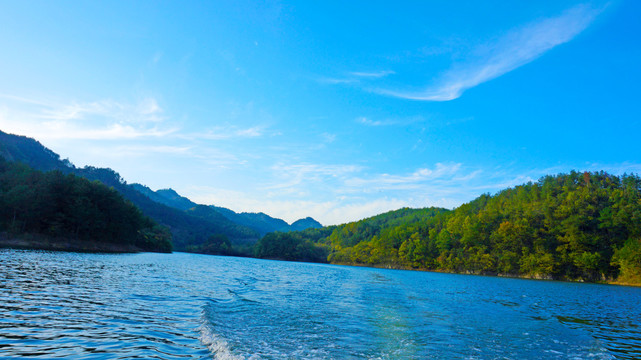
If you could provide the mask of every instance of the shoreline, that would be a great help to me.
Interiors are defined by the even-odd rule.
[[[565,282],[592,284],[611,285],[637,287],[641,287],[641,283],[634,283],[616,280],[588,281],[580,279],[556,278],[550,275],[544,276],[539,274],[531,275],[506,274],[498,273],[487,273],[467,271],[461,272],[448,271],[435,269],[414,268],[396,265],[376,265],[352,263],[334,263],[330,262],[326,264],[334,265],[360,267],[395,270],[402,270],[427,272],[462,275],[470,275],[517,279],[530,280],[556,281]]]
[[[40,235],[27,234],[20,236],[11,236],[6,233],[0,233],[0,249],[7,248],[12,249],[31,250],[59,251],[89,253],[110,253],[114,254],[135,253],[143,252],[143,250],[133,245],[128,245],[105,243],[101,243],[93,241],[84,241],[72,239],[58,238],[51,238]]]

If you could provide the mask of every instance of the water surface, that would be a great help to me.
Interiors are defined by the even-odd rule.
[[[115,255],[30,251],[0,250],[0,357],[72,358],[247,359],[590,359],[641,359],[641,288],[389,270],[184,254],[137,254]]]

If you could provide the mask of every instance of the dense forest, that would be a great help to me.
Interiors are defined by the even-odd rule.
[[[303,231],[289,232],[275,232],[267,234],[254,245],[254,257],[294,261],[323,262],[328,262],[327,258],[329,253],[330,249],[322,240],[328,237],[336,227],[333,226],[319,228],[309,228]]]
[[[168,252],[172,251],[171,236],[168,229],[159,225],[148,217],[143,215],[140,210],[115,190],[97,181],[92,181],[56,170],[44,173],[33,169],[24,164],[7,161],[0,156],[0,230],[12,237],[36,237],[44,243],[64,239],[69,239],[98,244],[98,250],[101,244],[122,245],[124,249],[135,249],[149,251]]]
[[[417,209],[404,208],[399,210],[389,212],[356,222],[338,226],[331,226],[320,228],[313,228],[302,231],[285,233],[277,232],[266,235],[255,245],[254,252],[255,257],[287,260],[344,263],[368,263],[352,259],[341,259],[336,257],[337,251],[351,252],[352,247],[364,244],[371,239],[387,238],[394,237],[399,238],[404,235],[400,233],[389,234],[400,225],[410,225],[426,221],[435,216],[446,212],[449,210],[439,208]],[[377,256],[385,256],[382,252]]]
[[[439,209],[410,210],[404,209],[353,223],[317,230],[313,236],[305,232],[265,236],[257,245],[256,255],[260,257],[278,257],[277,252],[288,254],[288,259],[295,259],[296,250],[300,244],[310,244],[325,251],[329,262],[456,272],[591,281],[617,281],[627,283],[641,283],[641,179],[636,175],[614,176],[603,172],[585,173],[573,173],[542,177],[539,181],[504,190],[494,195],[484,195],[451,211]],[[298,260],[312,260],[306,256]]]
[[[200,208],[193,211],[185,211],[156,202],[137,190],[136,186],[129,184],[114,170],[107,168],[97,168],[92,166],[76,167],[68,159],[62,160],[59,155],[45,147],[37,141],[27,137],[9,134],[0,131],[0,156],[11,162],[20,162],[28,165],[37,170],[44,171],[56,170],[66,175],[71,174],[93,181],[98,181],[114,189],[140,209],[142,213],[170,229],[173,241],[174,249],[182,251],[188,250],[197,252],[206,246],[211,235],[220,234],[225,236],[242,247],[249,243],[254,243],[260,237],[258,232],[247,227],[232,222],[213,209],[206,209]]]
[[[144,214],[160,224],[169,228],[172,234],[174,249],[180,251],[250,256],[253,252],[251,246],[264,234],[277,230],[283,231],[298,230],[308,227],[322,227],[319,223],[309,218],[299,220],[290,226],[282,220],[273,218],[263,213],[237,213],[225,208],[198,205],[169,189],[154,191],[142,185],[136,184],[129,184],[114,170],[107,168],[97,168],[92,166],[76,167],[68,159],[62,160],[59,155],[47,148],[32,138],[4,133],[0,130],[0,156],[9,161],[24,163],[37,170],[46,171],[56,170],[66,174],[72,174],[92,181],[96,180],[114,189],[139,208]],[[217,239],[223,237],[228,239],[232,247],[232,251],[219,251],[217,242],[211,243],[211,239]]]

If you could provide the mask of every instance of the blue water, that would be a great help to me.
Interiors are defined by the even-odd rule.
[[[175,359],[550,359],[641,359],[641,288],[375,269],[184,254],[150,254],[110,255],[0,250],[0,358],[44,358]]]

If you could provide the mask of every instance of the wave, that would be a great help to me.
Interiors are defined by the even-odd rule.
[[[200,334],[199,339],[204,346],[206,346],[215,360],[245,360],[245,356],[234,355],[231,350],[227,341],[216,333],[208,324],[203,324],[197,329]]]

